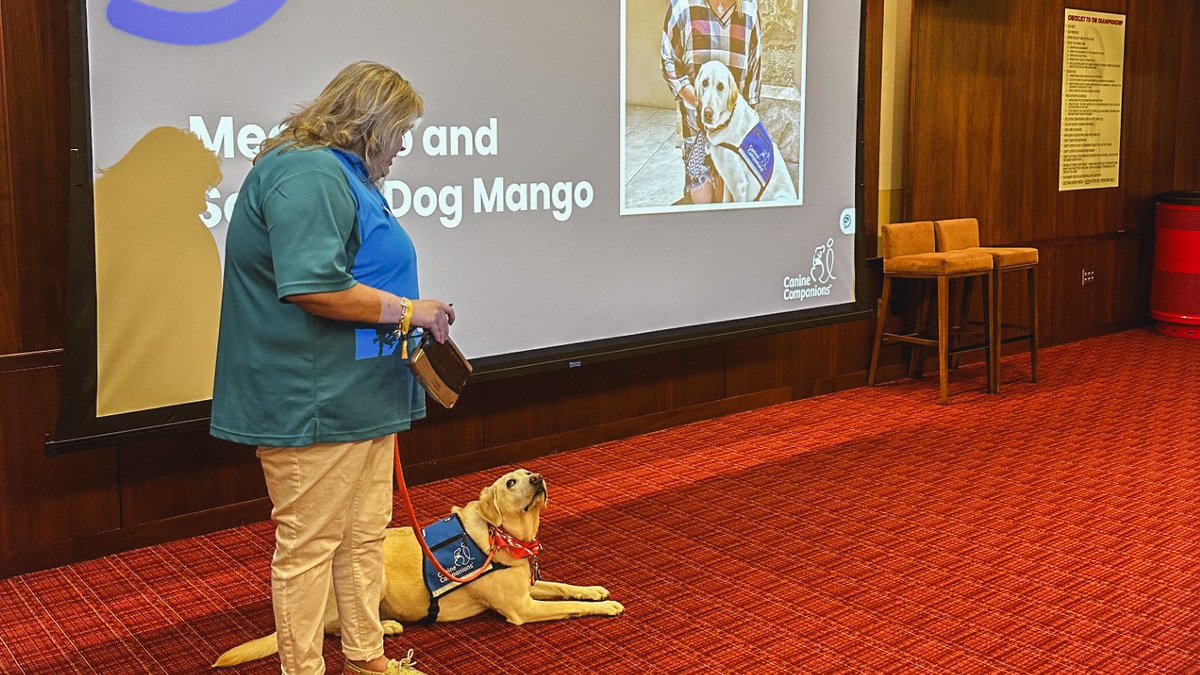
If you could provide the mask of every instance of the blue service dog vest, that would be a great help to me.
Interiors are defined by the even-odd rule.
[[[498,563],[487,563],[487,556],[467,533],[458,514],[453,514],[422,529],[427,544],[442,567],[455,577],[464,578],[484,569],[484,574],[509,567]],[[429,612],[423,621],[435,622],[440,611],[439,598],[464,586],[445,577],[435,568],[428,558],[422,555],[423,576],[430,600]]]
[[[766,130],[764,124],[760,121],[754,128],[749,131],[738,147],[728,143],[720,143],[719,145],[736,153],[747,166],[760,185],[755,201],[760,199],[773,174],[774,164],[774,144]]]

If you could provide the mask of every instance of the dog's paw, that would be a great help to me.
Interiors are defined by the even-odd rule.
[[[581,595],[581,599],[589,601],[603,601],[609,599],[610,595],[609,591],[605,588],[601,586],[592,586],[588,587],[584,587],[583,591]]]
[[[618,602],[609,600],[601,603],[600,602],[601,614],[607,616],[620,616],[624,611],[624,606]]]
[[[384,620],[381,622],[385,637],[389,637],[401,634],[403,629],[401,624],[395,621],[388,620]]]

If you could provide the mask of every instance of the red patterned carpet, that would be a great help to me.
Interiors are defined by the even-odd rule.
[[[1200,343],[1133,331],[1044,351],[1042,384],[1027,383],[1027,361],[1019,357],[1004,362],[1005,392],[998,398],[976,392],[983,376],[977,366],[956,375],[951,407],[936,406],[936,383],[906,381],[782,405],[529,462],[549,478],[552,499],[543,525],[543,571],[548,579],[607,586],[628,610],[623,617],[513,627],[492,614],[456,624],[409,627],[386,645],[393,657],[415,647],[421,669],[434,673],[843,673],[847,672],[1200,673]],[[0,673],[201,673],[220,651],[273,630],[268,585],[273,529],[266,523],[0,581]],[[499,469],[417,488],[418,510],[430,520],[474,497]],[[246,673],[279,672],[274,657],[240,669]],[[330,666],[341,665],[335,641],[326,640]]]

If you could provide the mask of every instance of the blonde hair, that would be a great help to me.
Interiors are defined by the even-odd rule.
[[[315,100],[284,118],[282,134],[264,142],[256,159],[281,146],[301,148],[323,148],[334,147],[353,152],[364,160],[370,181],[381,181],[385,175],[390,157],[380,157],[395,143],[398,138],[417,124],[424,113],[423,99],[403,77],[393,69],[377,63],[362,61],[347,66],[334,77]]]

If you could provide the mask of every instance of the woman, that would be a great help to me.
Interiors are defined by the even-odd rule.
[[[678,102],[683,124],[683,158],[686,170],[686,196],[691,203],[700,204],[722,201],[724,189],[719,177],[713,168],[704,131],[697,115],[698,99],[692,79],[702,64],[716,59],[728,66],[739,86],[740,91],[750,105],[757,108],[761,89],[760,76],[761,49],[757,0],[670,0],[664,24],[660,53],[663,75]]]
[[[228,231],[211,428],[214,437],[257,447],[273,508],[277,544],[272,564],[272,597],[283,674],[323,673],[323,616],[330,583],[335,592],[347,672],[407,672],[407,665],[385,659],[379,613],[383,579],[382,546],[392,507],[391,462],[394,435],[425,415],[424,394],[406,362],[408,331],[417,326],[443,342],[455,317],[447,303],[418,297],[417,266],[413,242],[393,217],[379,188],[406,136],[423,115],[423,101],[404,78],[384,65],[362,62],[344,68],[311,103],[284,119],[285,132],[265,143],[243,185]],[[397,349],[395,331],[404,335]]]

